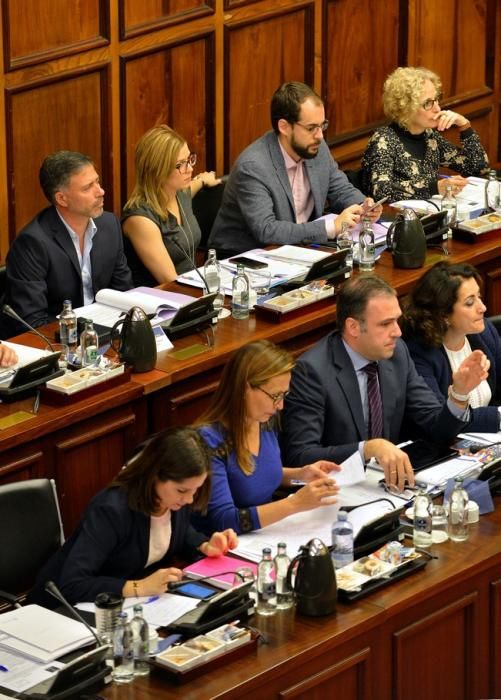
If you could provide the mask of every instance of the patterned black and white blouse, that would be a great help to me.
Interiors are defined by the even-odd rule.
[[[469,128],[460,133],[461,143],[460,148],[446,140],[441,133],[430,129],[415,136],[394,123],[377,129],[369,141],[362,160],[363,192],[377,200],[388,195],[391,202],[403,199],[427,199],[438,192],[437,185],[439,166],[446,167],[458,172],[462,176],[482,175],[488,170],[488,159],[475,129]]]

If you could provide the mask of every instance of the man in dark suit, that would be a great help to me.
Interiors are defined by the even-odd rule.
[[[60,151],[48,156],[43,162],[39,175],[41,187],[51,206],[40,212],[18,235],[12,244],[7,257],[7,280],[5,301],[30,325],[39,326],[54,320],[61,310],[65,299],[71,300],[74,307],[93,303],[96,292],[105,287],[124,291],[132,287],[131,275],[124,255],[120,223],[114,215],[103,211],[104,191],[100,184],[99,177],[90,158],[77,152]],[[8,337],[25,329],[9,319],[3,314],[2,319],[2,337]]]
[[[323,135],[328,125],[322,100],[310,87],[302,83],[289,82],[277,89],[271,100],[271,119],[273,130],[258,139],[244,150],[233,166],[225,187],[222,204],[209,238],[209,246],[218,249],[221,257],[272,244],[296,244],[303,240],[322,242],[335,238],[343,221],[354,227],[374,200],[368,199],[350,183],[331,155]],[[340,214],[336,220],[314,220],[323,215],[327,201],[333,213]],[[380,216],[382,209],[379,207],[368,215],[375,220]]]
[[[370,275],[350,279],[337,298],[337,321],[339,330],[331,333],[301,357],[293,371],[291,390],[285,402],[283,421],[284,464],[299,466],[321,459],[341,462],[358,450],[365,462],[375,457],[383,468],[387,482],[403,488],[406,477],[413,484],[413,471],[407,455],[394,444],[404,440],[411,429],[420,431],[436,442],[450,442],[467,425],[469,418],[467,394],[487,376],[489,362],[482,351],[475,351],[453,376],[448,402],[443,405],[417,373],[401,335],[398,322],[401,312],[395,291],[380,278]]]

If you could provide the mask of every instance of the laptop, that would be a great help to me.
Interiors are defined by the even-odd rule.
[[[349,272],[350,268],[344,264],[348,251],[346,250],[339,250],[314,262],[306,273],[300,276],[292,278],[287,281],[280,284],[281,288],[297,288],[316,280],[329,280],[344,276],[345,272]]]
[[[61,352],[53,352],[38,359],[12,370],[6,369],[0,371],[0,399],[4,401],[13,400],[19,398],[21,393],[30,391],[49,380],[55,378],[64,374],[64,370],[59,368],[58,362]]]

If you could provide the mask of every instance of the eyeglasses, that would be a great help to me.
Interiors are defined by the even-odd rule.
[[[293,122],[298,125],[307,131],[307,132],[312,134],[319,130],[325,132],[328,128],[329,124],[328,120],[326,120],[320,124],[313,124],[305,125],[299,122]]]
[[[255,388],[261,391],[271,399],[273,403],[273,405],[277,405],[285,399],[285,398],[289,393],[289,391],[281,392],[279,392],[272,394],[268,392],[260,386],[255,387]]]
[[[442,99],[442,94],[438,94],[434,99],[430,98],[428,99],[423,103],[421,105],[422,108],[427,111],[431,110],[435,104],[435,102],[438,106]]]
[[[180,172],[186,172],[188,169],[188,167],[194,167],[197,161],[197,153],[191,153],[187,159],[179,161],[174,167]]]

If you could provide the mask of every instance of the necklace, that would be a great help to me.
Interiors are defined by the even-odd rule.
[[[195,250],[194,237],[190,225],[183,207],[181,202],[178,198],[178,204],[181,214],[182,221],[186,225],[190,235],[188,236],[180,221],[178,225],[180,229],[183,234],[186,241],[187,247],[187,253],[194,266],[195,264]]]

